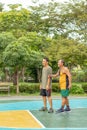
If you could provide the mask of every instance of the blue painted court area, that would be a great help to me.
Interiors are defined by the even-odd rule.
[[[27,100],[29,101],[0,101],[0,111],[15,110],[36,110],[40,109],[43,105],[43,102],[41,101],[31,101]],[[87,108],[87,99],[71,99],[70,101],[70,105],[71,109],[78,108]],[[53,100],[53,105],[54,109],[56,109],[60,108],[61,104],[61,100]],[[48,107],[49,109],[49,104]]]
[[[31,111],[34,116],[46,127],[44,128],[35,128],[37,129],[29,128],[6,128],[0,127],[0,130],[87,130],[87,125],[83,126],[85,121],[85,124],[87,124],[86,121],[87,123],[87,98],[83,98],[85,99],[72,99],[68,100],[70,101],[70,106],[72,110],[70,114],[64,114],[66,113],[57,115],[55,113],[51,114],[46,113],[42,112],[39,113],[38,109],[40,109],[43,105],[43,104],[42,100],[36,100],[28,101],[30,100],[24,101],[0,101],[0,111],[7,111],[11,110],[9,111],[16,110],[27,110]],[[64,127],[62,123],[63,128],[60,127],[56,128],[57,127],[53,128],[47,128],[50,126],[43,121],[45,120],[46,122],[46,119],[50,120],[51,123],[51,119],[53,124],[53,120],[55,120],[60,123],[61,123],[61,121],[64,121],[65,124]],[[82,127],[78,127],[78,124],[76,129],[76,126],[75,128],[73,123],[73,127],[71,127],[72,123],[71,125],[69,124],[68,126],[71,126],[69,127],[66,126],[67,122],[67,120],[65,123],[65,118],[66,118],[72,122],[74,119],[74,122],[77,122]],[[55,111],[57,109],[60,108],[61,104],[61,100],[57,99],[59,100],[53,100],[53,105]],[[44,120],[42,117],[44,116],[46,116]],[[54,123],[54,127],[55,125],[57,123]],[[81,123],[82,123],[83,123],[82,126]],[[49,109],[49,104],[48,107]],[[79,122],[76,121],[78,120]],[[58,125],[61,126],[60,124]],[[82,114],[82,116],[80,115]],[[77,117],[78,115],[78,119]],[[81,121],[79,121],[80,119]],[[82,113],[83,112],[83,115]],[[73,117],[73,120],[72,119]],[[82,117],[82,120],[81,119]]]

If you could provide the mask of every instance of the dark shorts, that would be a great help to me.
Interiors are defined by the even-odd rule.
[[[62,97],[66,97],[69,96],[69,89],[65,89],[67,90],[61,90],[61,95]]]
[[[51,89],[47,90],[45,89],[41,89],[40,91],[40,95],[43,96],[47,96],[47,97],[51,96]]]

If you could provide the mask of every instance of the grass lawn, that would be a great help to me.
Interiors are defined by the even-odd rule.
[[[9,97],[10,96],[40,96],[39,92],[37,92],[32,94],[26,93],[20,93],[18,94],[14,93],[10,93]],[[70,94],[69,97],[71,96],[74,97],[86,97],[87,95],[87,93],[83,94]],[[52,97],[55,96],[53,97],[58,97],[56,96],[61,97],[60,93],[56,92],[52,92]],[[8,96],[8,93],[6,92],[0,92],[0,96]]]

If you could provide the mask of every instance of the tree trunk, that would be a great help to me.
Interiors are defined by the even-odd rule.
[[[24,83],[24,78],[25,68],[23,66],[22,71],[22,80]]]
[[[8,72],[9,71],[5,70],[5,82],[9,81],[8,80]]]
[[[41,69],[37,68],[37,78],[40,83],[41,80]]]
[[[19,78],[18,69],[16,67],[16,69],[13,76],[13,85],[16,85],[16,91],[18,95],[19,92],[19,84],[18,86],[19,82]]]
[[[13,85],[17,85],[17,72],[15,70],[13,77]]]
[[[19,93],[19,78],[18,69],[17,71],[16,80],[17,80],[16,91],[18,95]]]

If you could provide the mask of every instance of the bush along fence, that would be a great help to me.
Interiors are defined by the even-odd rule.
[[[20,83],[19,86],[20,93],[27,93],[31,94],[36,93],[40,91],[39,88],[40,84],[38,83]],[[83,94],[87,93],[87,83],[77,84],[73,83],[75,84],[72,84],[72,88],[70,89],[70,93],[73,94]],[[52,92],[58,92],[59,93],[60,92],[59,85],[58,83],[52,83]],[[10,90],[12,93],[16,93],[16,87],[12,85],[10,86]]]

